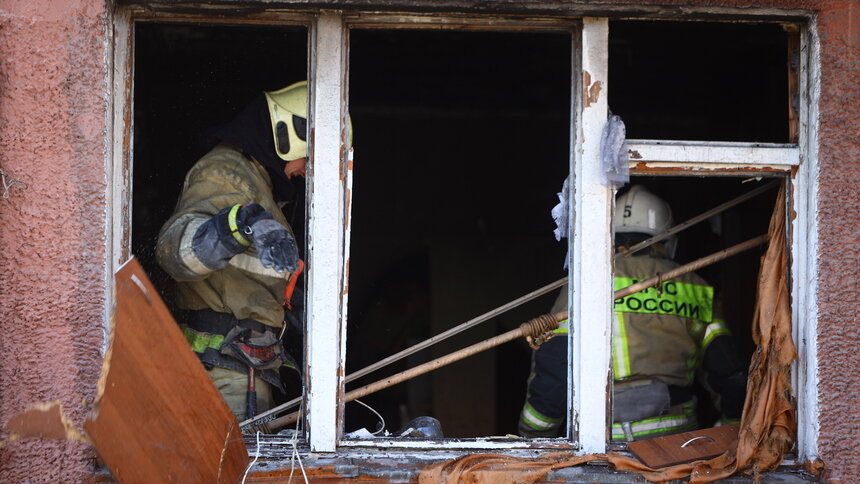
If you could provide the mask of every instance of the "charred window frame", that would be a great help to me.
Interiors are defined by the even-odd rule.
[[[325,12],[277,13],[249,17],[259,22],[297,22],[309,25],[311,100],[310,155],[307,210],[310,271],[307,282],[308,323],[306,365],[309,383],[305,401],[308,443],[313,451],[332,452],[343,446],[339,399],[343,393],[343,369],[346,279],[347,275],[351,155],[345,150],[348,105],[348,30],[368,20],[393,26],[422,19],[429,24],[472,25],[474,19],[454,21],[441,16],[367,15]],[[608,112],[608,17],[583,17],[580,28],[574,28],[571,135],[572,206],[569,244],[572,264],[569,275],[571,319],[569,377],[570,388],[568,441],[583,454],[607,450],[608,401],[610,396],[611,260],[611,219],[613,192],[600,183],[598,156],[600,133]],[[659,140],[630,140],[629,147],[636,159],[630,163],[634,173],[647,173],[662,168],[708,173],[779,170],[791,178],[791,209],[796,216],[790,226],[793,322],[800,355],[794,376],[799,408],[799,456],[815,457],[817,433],[815,323],[816,233],[818,50],[814,21],[799,16],[797,141],[783,145]],[[115,269],[130,256],[132,100],[133,62],[133,24],[144,17],[206,22],[212,19],[204,15],[156,14],[120,7],[115,15],[113,140],[112,237],[113,265]],[[494,445],[454,442],[450,448],[518,448],[529,444]],[[249,21],[246,17],[218,20],[228,22]]]

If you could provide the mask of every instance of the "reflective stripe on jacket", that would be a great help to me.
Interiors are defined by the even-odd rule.
[[[616,422],[612,425],[611,439],[619,441],[633,441],[696,429],[698,425],[696,414],[696,402],[692,400],[683,404],[671,407],[665,416],[663,415],[631,422],[620,423]]]
[[[662,284],[614,301],[612,337],[612,367],[614,380],[647,377],[656,378],[669,385],[692,386],[696,368],[700,366],[703,352],[715,337],[730,333],[724,321],[716,315],[713,306],[713,288],[698,275],[689,273]],[[645,256],[633,256],[616,261],[613,289],[617,290],[675,268],[679,265],[669,260]],[[564,286],[551,311],[558,312],[567,310],[567,286]],[[563,321],[557,333],[567,333],[567,321]]]
[[[198,227],[219,211],[234,204],[258,203],[273,216],[276,221],[287,226],[287,221],[273,198],[271,182],[268,174],[260,164],[236,149],[223,144],[217,146],[199,160],[188,173],[175,212],[162,228],[158,239],[156,257],[160,266],[177,281],[177,303],[180,308],[193,310],[208,309],[233,315],[238,319],[250,318],[272,327],[281,328],[284,317],[282,301],[288,275],[278,273],[261,265],[253,246],[233,257],[226,268],[213,272],[198,260],[190,246]]]
[[[692,386],[696,368],[700,367],[703,351],[716,335],[729,333],[723,321],[714,315],[713,300],[713,288],[695,273],[689,273],[662,284],[614,301],[612,344],[613,376],[615,380],[646,377],[656,378],[669,385]],[[635,256],[617,260],[615,268],[614,289],[618,290],[655,275],[665,273],[679,265],[671,261],[647,256]]]
[[[527,401],[521,412],[521,422],[532,429],[540,431],[546,431],[552,429],[557,429],[560,425],[563,419],[561,418],[553,418],[542,414],[535,409]]]
[[[729,334],[727,327],[715,314],[712,287],[697,275],[691,273],[665,282],[661,285],[614,301],[612,337],[612,372],[616,382],[654,378],[670,386],[688,387],[693,384],[696,369],[701,366],[704,352],[716,337]],[[529,380],[527,401],[521,413],[519,425],[520,434],[529,437],[551,437],[556,435],[561,424],[567,396],[566,383],[567,345],[563,338],[557,337],[546,342],[533,355],[532,375]],[[685,430],[696,426],[695,402],[689,402],[690,408],[673,406],[667,414],[627,423],[626,427],[633,438]],[[679,265],[669,260],[646,256],[633,256],[616,262],[614,284],[616,290],[674,268]],[[550,312],[556,313],[568,309],[566,285]],[[625,440],[628,436],[620,424],[613,428],[613,439]],[[556,333],[567,334],[567,321],[563,321]],[[541,362],[551,357],[553,363]]]

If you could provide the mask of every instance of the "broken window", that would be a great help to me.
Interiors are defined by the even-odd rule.
[[[569,33],[354,29],[350,33],[350,112],[356,136],[350,263],[346,375],[443,332],[563,276],[566,247],[552,239],[553,222],[548,212],[569,169],[569,152],[571,37]],[[444,437],[467,438],[515,434],[531,353],[524,341],[498,347],[361,399],[382,415],[388,431],[395,433],[416,417],[431,416],[441,421]],[[553,297],[549,294],[347,385],[348,391],[517,327],[520,323],[549,310]],[[358,404],[346,404],[344,430],[377,429],[380,418]]]
[[[666,145],[679,157],[662,169],[662,176],[633,176],[630,182],[654,192],[671,207],[676,225],[764,185],[767,178],[718,176],[748,170],[755,165],[754,156],[737,159],[737,168],[710,169],[731,151],[720,153],[720,146],[752,149],[757,146],[779,149],[796,140],[796,107],[787,93],[796,86],[796,74],[786,59],[792,56],[796,29],[776,24],[643,21],[614,21],[609,23],[609,110],[625,119],[628,138],[671,141],[641,141],[653,146]],[[644,440],[668,430],[738,421],[745,384],[740,370],[748,367],[753,348],[751,324],[757,289],[758,261],[762,249],[747,251],[694,272],[702,278],[686,280],[694,290],[683,298],[663,294],[663,284],[615,301],[612,333],[613,413],[611,440]],[[776,190],[773,183],[769,191],[719,213],[650,249],[651,254],[640,257],[670,258],[683,265],[766,233]],[[668,356],[663,360],[640,352],[649,337],[631,325],[635,321],[645,328],[656,313],[691,317],[695,324],[675,336],[685,337],[662,349],[668,355],[683,349],[688,334],[694,344],[686,365],[673,369]],[[616,262],[615,290],[639,280],[623,278],[625,271],[637,272],[645,263],[635,258]],[[620,228],[618,206],[614,214],[615,245],[631,245],[642,239],[632,228]],[[698,299],[694,311],[712,310],[699,316],[645,307],[647,303],[669,305],[670,300],[683,307]],[[667,384],[670,410],[663,409],[659,419],[632,411],[643,408],[645,400],[664,407]],[[689,145],[714,150],[703,158],[684,158]],[[689,174],[709,170],[706,177],[670,177],[667,173]],[[648,163],[642,163],[633,173],[648,173]],[[658,380],[649,379],[648,372],[660,373]],[[791,154],[777,164],[791,163]],[[705,167],[694,168],[694,162],[705,162]],[[631,407],[630,395],[639,395]],[[649,348],[660,347],[660,343],[651,342]],[[673,337],[667,332],[661,337],[667,340]]]
[[[261,90],[272,91],[307,78],[307,27],[299,25],[220,25],[193,23],[137,22],[134,29],[134,130],[132,192],[132,252],[145,268],[179,321],[186,322],[187,312],[177,306],[174,282],[155,261],[155,244],[161,227],[173,213],[186,175],[191,167],[217,144],[211,130],[232,120]],[[296,183],[296,201],[284,204],[283,213],[294,230],[301,254],[305,254],[304,183]],[[283,375],[288,391],[294,396],[300,394],[301,384],[296,376],[285,370]],[[288,351],[301,356],[301,336],[294,333],[287,338]],[[276,392],[275,403],[282,403],[286,397]]]
[[[613,113],[621,116],[626,122],[628,138],[743,142],[792,143],[789,131],[789,111],[795,108],[789,97],[789,37],[793,35],[778,24],[618,20],[610,22],[609,54],[610,106]]]
[[[159,227],[171,212],[187,169],[201,154],[196,136],[217,119],[227,120],[243,103],[243,96],[305,78],[311,82],[311,162],[306,199],[299,199],[293,225],[308,261],[307,330],[302,344],[309,388],[302,411],[312,425],[304,431],[314,450],[333,451],[340,446],[374,445],[379,439],[349,437],[349,432],[363,428],[376,433],[381,419],[392,434],[418,415],[438,418],[444,437],[479,441],[449,440],[450,447],[523,448],[542,443],[487,437],[514,435],[525,395],[531,352],[523,341],[507,344],[359,399],[376,411],[340,398],[365,384],[507,330],[532,317],[550,312],[555,291],[444,342],[354,381],[350,374],[560,278],[569,278],[572,325],[566,380],[565,427],[552,445],[574,447],[583,452],[603,452],[608,443],[612,310],[612,190],[601,184],[598,157],[600,133],[610,109],[627,123],[633,179],[671,198],[677,222],[763,183],[749,177],[789,176],[800,164],[803,139],[796,55],[798,32],[775,23],[750,24],[582,19],[495,18],[321,13],[300,21],[286,15],[271,24],[135,22],[132,248],[162,290],[167,280],[153,262],[152,251]],[[689,260],[766,228],[772,192],[679,236],[678,259]],[[757,259],[752,252],[701,272],[731,303],[726,314],[746,356],[752,351],[748,322]],[[569,173],[572,214],[569,243],[553,241],[550,212]],[[715,407],[701,406],[703,423],[713,420]],[[354,157],[343,147],[349,128],[354,140]],[[290,58],[288,62],[271,62],[273,53]],[[690,59],[711,59],[684,70]],[[428,448],[438,444],[425,440],[412,446]],[[671,56],[666,44],[680,48]]]
[[[612,441],[641,440],[674,432],[737,423],[741,414],[746,385],[746,373],[754,348],[752,324],[758,288],[759,261],[767,246],[762,238],[757,244],[730,257],[675,277],[639,292],[616,299],[613,304],[612,365],[614,389]],[[615,230],[615,247],[630,247],[652,235],[647,227],[639,228],[636,212],[625,222],[625,216],[643,202],[651,209],[650,200],[643,200],[645,190],[666,203],[656,203],[658,233],[669,226],[692,220],[728,202],[742,201],[668,238],[632,255],[615,259],[614,289],[618,290],[681,266],[700,261],[767,234],[780,177],[770,174],[766,177],[732,176],[631,176],[629,198],[622,189],[613,219]],[[672,222],[660,227],[660,211],[667,206]],[[664,327],[687,320],[687,327]],[[657,408],[663,413],[641,414]]]

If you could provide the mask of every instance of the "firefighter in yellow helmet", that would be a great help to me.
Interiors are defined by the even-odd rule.
[[[295,199],[294,178],[305,176],[308,152],[307,137],[308,98],[307,81],[301,81],[276,91],[259,93],[233,120],[208,133],[215,146],[188,171],[175,212],[164,224],[158,237],[156,257],[159,264],[176,282],[177,304],[184,313],[180,318],[182,330],[232,411],[240,421],[272,406],[271,385],[283,389],[278,370],[282,365],[297,367],[285,351],[281,338],[285,328],[284,296],[287,282],[300,266],[298,245],[281,207]]]
[[[698,275],[691,273],[614,301],[612,345],[613,402],[611,440],[633,441],[690,430],[698,427],[693,379],[699,369],[706,371],[706,384],[718,394],[723,421],[733,421],[740,418],[745,395],[747,372],[732,335],[714,309],[713,288]],[[533,355],[532,373],[528,382],[528,395],[520,416],[519,433],[526,437],[556,437],[566,414],[567,396],[567,338],[555,337],[543,344]],[[617,197],[613,222],[616,246],[632,246],[673,226],[671,209],[667,203],[641,186],[635,185]],[[673,261],[675,242],[674,238],[616,261],[613,288],[617,290],[679,266]],[[565,285],[552,310],[558,312],[568,310],[567,289]],[[567,321],[563,321],[559,334],[567,334]]]

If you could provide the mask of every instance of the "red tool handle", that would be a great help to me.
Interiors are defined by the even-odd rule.
[[[290,279],[286,287],[284,296],[283,305],[287,307],[287,309],[292,310],[291,300],[299,275],[304,271],[305,267],[304,261],[300,259],[297,270],[291,274]]]
[[[255,384],[255,374],[256,372],[254,367],[249,367],[248,376],[248,383],[246,397],[247,398],[246,403],[247,406],[246,411],[246,418],[253,418],[257,413],[257,402]]]

